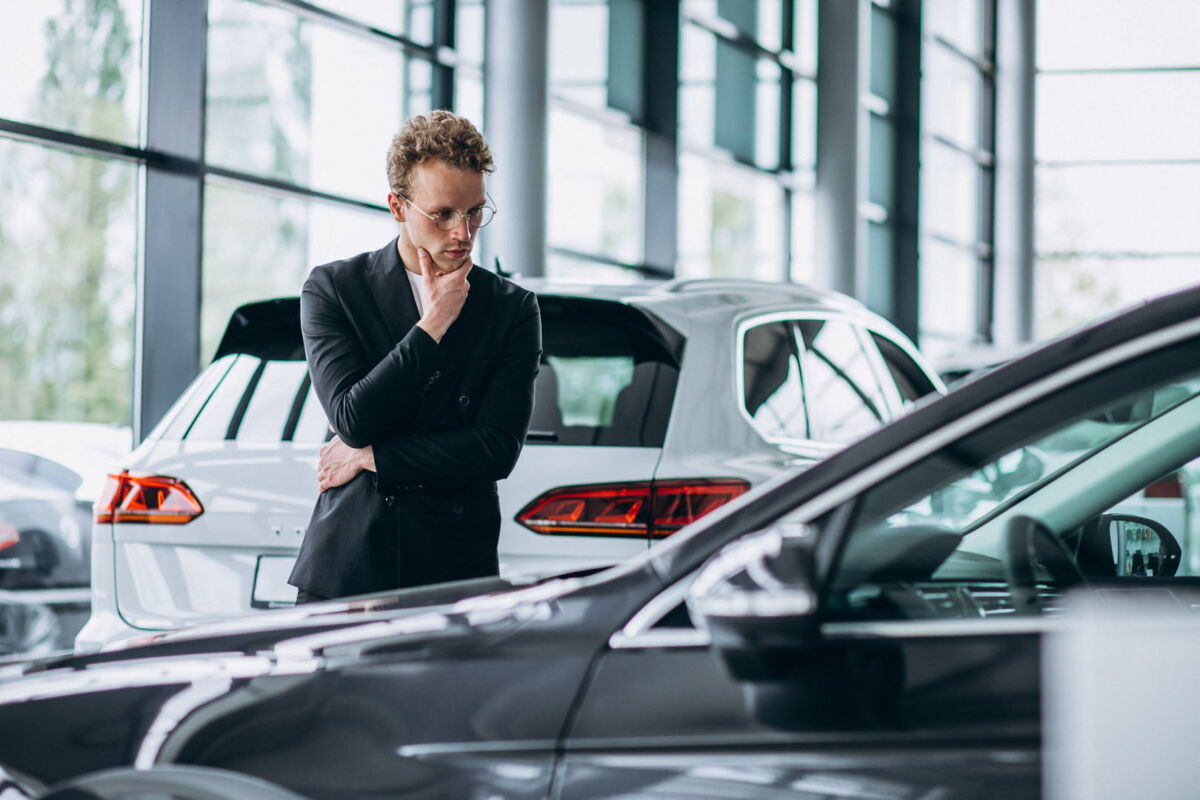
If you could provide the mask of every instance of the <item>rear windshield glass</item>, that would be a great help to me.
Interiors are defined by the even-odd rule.
[[[587,299],[541,297],[544,354],[535,386],[535,405],[528,442],[547,445],[662,446],[675,389],[682,342],[674,331],[640,311],[620,303]],[[328,438],[328,423],[308,379],[305,363],[295,358],[262,359],[254,355],[230,353],[219,358],[197,380],[197,385],[163,436],[190,440],[287,441],[318,444]],[[292,349],[291,353],[302,358],[300,350]]]
[[[678,335],[641,311],[617,302],[547,296],[539,299],[543,326],[543,357],[535,387],[535,405],[528,438],[529,443],[576,446],[662,446],[678,377]]]

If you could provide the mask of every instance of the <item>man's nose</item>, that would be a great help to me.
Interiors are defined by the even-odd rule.
[[[473,231],[471,227],[467,216],[460,216],[456,225],[450,230],[455,238],[460,240],[469,241],[472,239]]]

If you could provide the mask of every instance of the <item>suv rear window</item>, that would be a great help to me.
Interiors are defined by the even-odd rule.
[[[535,387],[535,405],[527,441],[540,444],[578,446],[662,446],[676,387],[682,339],[673,329],[635,308],[617,302],[579,298],[544,296],[539,298],[543,329],[543,357]]]
[[[640,310],[612,301],[549,296],[540,298],[543,326],[543,358],[535,389],[535,407],[528,441],[548,445],[662,446],[675,390],[683,339],[672,329]],[[243,340],[235,341],[228,332],[215,362],[202,373],[179,415],[164,432],[164,439],[321,442],[328,438],[328,424],[308,378],[300,342],[298,318],[290,318],[288,326],[275,325],[260,338],[253,334],[280,309],[260,309],[262,319],[254,319],[257,304],[239,310],[230,325]]]

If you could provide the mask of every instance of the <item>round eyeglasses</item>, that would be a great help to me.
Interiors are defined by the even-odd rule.
[[[435,214],[428,213],[415,204],[412,200],[397,192],[397,196],[409,203],[414,209],[432,221],[440,230],[449,231],[458,227],[463,219],[467,220],[468,226],[472,229],[478,229],[490,224],[497,210],[487,203],[463,212],[451,210],[444,210]]]

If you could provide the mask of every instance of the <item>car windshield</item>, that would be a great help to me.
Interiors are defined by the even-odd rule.
[[[1147,425],[1186,400],[1194,399],[1200,391],[1200,378],[1183,384],[1174,384],[1120,401],[989,461],[884,519],[883,528],[919,523],[938,526],[969,535],[1031,493],[1052,483],[1073,466],[1084,461],[1141,426]]]
[[[1114,390],[1112,375],[1104,392],[1075,387],[1072,396],[1053,396],[946,446],[862,496],[830,591],[834,607],[845,613],[876,607],[872,600],[900,585],[911,587],[922,582],[1006,581],[1009,576],[1005,563],[1010,525],[1015,518],[1034,518],[1071,558],[1077,556],[1082,529],[1105,514],[1121,514],[1162,526],[1163,537],[1183,547],[1177,575],[1200,575],[1200,519],[1185,499],[1200,486],[1200,373],[1193,372],[1133,392]]]

